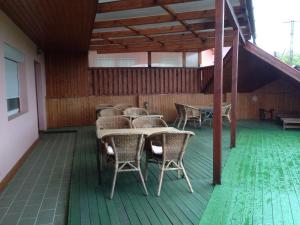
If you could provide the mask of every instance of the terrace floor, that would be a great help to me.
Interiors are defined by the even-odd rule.
[[[131,173],[125,173],[118,176],[114,199],[110,201],[111,176],[112,170],[108,169],[102,176],[102,185],[98,186],[95,144],[95,127],[83,127],[75,129],[76,133],[43,134],[39,144],[3,193],[0,193],[0,224],[11,225],[65,224],[64,219],[68,215],[68,224],[76,225],[121,224],[197,224],[201,221],[201,225],[230,224],[236,225],[245,224],[274,224],[295,225],[300,224],[300,131],[284,131],[277,124],[248,121],[239,122],[238,147],[229,152],[229,129],[224,126],[223,139],[223,164],[225,164],[223,175],[223,184],[214,188],[211,183],[212,177],[212,130],[208,127],[194,130],[197,135],[191,139],[185,157],[185,166],[195,192],[191,195],[184,180],[177,180],[176,173],[168,172],[164,179],[161,197],[155,197],[158,181],[158,169],[154,164],[151,168],[147,185],[149,196],[145,197],[137,174]],[[73,165],[69,198],[67,198],[71,166]]]
[[[149,196],[145,196],[137,173],[123,173],[118,175],[115,192],[113,200],[108,199],[111,188],[112,178],[112,169],[107,169],[102,175],[102,184],[98,186],[95,144],[95,127],[86,127],[80,129],[78,135],[77,146],[74,157],[72,174],[69,207],[69,224],[73,225],[82,224],[86,225],[93,224],[113,225],[118,224],[126,225],[127,224],[159,225],[178,224],[198,224],[203,213],[207,205],[213,190],[212,179],[212,129],[207,127],[195,130],[196,136],[192,137],[187,150],[184,160],[185,166],[193,187],[195,193],[191,194],[184,179],[177,179],[176,172],[167,172],[164,180],[160,197],[156,197],[159,170],[157,165],[151,165],[147,185]],[[225,161],[229,152],[229,132],[227,127],[223,135],[224,143],[224,148],[223,153]]]

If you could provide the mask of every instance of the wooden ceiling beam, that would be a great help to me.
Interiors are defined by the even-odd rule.
[[[175,19],[182,20],[207,19],[214,19],[215,9],[210,10],[194,11],[188,12],[176,13],[176,18],[169,14],[163,15],[153,16],[124,19],[113,20],[99,21],[95,21],[94,26],[94,28],[108,28],[115,27],[130,26],[134,26],[148,24],[162,23],[167,22],[172,22],[177,20]],[[234,10],[237,15],[241,14],[244,11],[239,7],[235,7]]]
[[[191,45],[171,46],[166,46],[162,47],[160,46],[150,47],[152,46],[146,47],[134,47],[126,49],[124,48],[104,48],[102,49],[91,47],[90,50],[96,50],[98,54],[120,53],[139,52],[150,52],[148,51],[155,52],[184,52],[182,51],[191,52],[196,52],[214,48],[214,43],[207,43],[209,44],[201,45]],[[225,41],[224,46],[230,46],[232,42],[226,42]]]
[[[172,9],[165,5],[160,6],[170,15],[172,16],[174,20],[179,22],[187,31],[191,32],[194,36],[194,37],[199,38],[203,43],[205,40],[205,39],[199,36],[194,30],[190,28],[188,24],[183,20],[181,20],[177,17],[176,12],[172,10]]]
[[[230,2],[228,1],[230,0],[225,0],[225,8],[230,22],[234,29],[238,30],[239,36],[243,45],[245,45],[246,41],[240,28],[239,20],[238,19]],[[249,25],[248,22],[247,25]]]
[[[180,34],[167,34],[161,35],[151,36],[154,40],[159,41],[165,42],[174,41],[183,41],[191,39],[195,38],[194,37],[194,35],[190,33],[184,33]],[[125,44],[136,43],[150,42],[148,38],[142,37],[126,37],[128,38],[124,38],[110,39],[115,43]],[[204,31],[198,33],[201,34],[201,37],[209,38],[213,38],[215,36],[215,32],[213,31]],[[102,45],[111,44],[106,40],[92,40],[90,44],[91,45]],[[225,36],[231,36],[232,34],[232,30],[225,30]],[[249,36],[247,29],[243,29],[243,30],[245,37]]]
[[[140,36],[141,35],[145,35],[149,36],[159,34],[173,33],[180,32],[185,32],[186,28],[181,25],[177,25],[175,26],[168,26],[153,28],[144,29],[138,30]],[[97,32],[92,34],[92,39],[99,39],[112,38],[121,37],[136,36],[137,32],[131,29],[129,30],[122,31],[102,32]],[[203,22],[205,23],[200,23],[192,24],[188,25],[190,29],[195,31],[197,30],[201,30],[214,29],[216,23],[212,22]],[[225,23],[225,27],[231,27],[231,25],[227,20]],[[241,18],[240,23],[241,25],[245,25],[245,21]]]
[[[143,8],[152,7],[163,5],[173,4],[180,3],[197,1],[199,0],[121,0],[123,1],[118,1],[103,3],[98,3],[97,8],[97,13],[105,13],[109,12],[126,10]]]
[[[214,45],[214,38],[210,38],[212,39],[208,39],[205,43],[199,42],[198,38],[193,40],[195,41],[183,42],[169,42],[162,46],[157,43],[153,43],[151,42],[147,43],[133,44],[127,45],[126,49],[117,45],[112,44],[108,45],[100,46],[90,46],[90,50],[96,50],[100,52],[104,53],[128,52],[126,51],[131,52],[160,51],[179,51],[191,49],[197,49],[197,50],[205,48],[212,48]],[[229,46],[230,46],[232,38],[233,37],[226,37],[224,41],[228,47]]]

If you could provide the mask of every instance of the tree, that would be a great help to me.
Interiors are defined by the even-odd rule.
[[[290,65],[295,66],[295,65],[300,66],[300,53],[296,53],[295,55],[294,53],[293,60],[290,64],[290,62],[289,55],[287,54],[283,54],[280,56],[278,56],[279,59],[286,63]]]

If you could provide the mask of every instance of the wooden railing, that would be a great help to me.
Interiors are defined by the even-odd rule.
[[[159,94],[168,94],[172,93],[176,94],[185,93],[200,93],[210,80],[213,75],[213,67],[200,68],[202,69],[194,68],[89,68],[89,89],[90,95],[96,96],[109,95],[136,95]]]

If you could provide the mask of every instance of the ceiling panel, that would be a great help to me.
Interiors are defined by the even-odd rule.
[[[95,0],[42,0],[0,0],[0,8],[42,49],[46,51],[86,51],[89,45],[90,37],[93,26],[95,16],[97,1]]]

